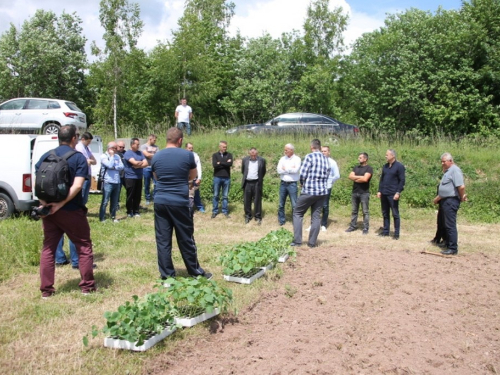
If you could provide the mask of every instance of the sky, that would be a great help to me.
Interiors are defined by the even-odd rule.
[[[283,32],[302,29],[309,0],[232,0],[235,5],[235,14],[231,20],[230,31],[233,36],[238,29],[242,36],[256,38],[267,32],[277,39]],[[83,33],[87,40],[87,53],[90,58],[90,42],[95,41],[98,46],[103,46],[102,36],[103,32],[99,20],[99,0],[0,0],[0,35],[9,29],[11,23],[19,30],[24,22],[34,15],[37,9],[51,10],[59,16],[64,10],[67,14],[75,12],[82,20]],[[414,8],[434,12],[440,7],[447,10],[459,9],[462,4],[460,0],[330,0],[330,8],[341,6],[349,15],[349,24],[343,38],[348,46],[365,32],[370,32],[383,26],[387,14],[392,14]],[[177,21],[182,16],[185,0],[128,0],[138,3],[141,9],[141,18],[144,23],[144,29],[137,46],[149,51],[156,45],[158,40],[165,41],[171,38],[171,31],[177,29]]]

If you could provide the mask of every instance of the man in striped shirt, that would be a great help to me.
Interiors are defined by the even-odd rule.
[[[300,183],[302,187],[301,193],[297,201],[293,214],[294,240],[290,246],[302,246],[302,232],[303,216],[311,206],[312,213],[311,226],[307,245],[310,247],[315,247],[321,224],[321,212],[324,201],[328,194],[327,183],[331,168],[328,158],[323,155],[321,151],[321,142],[317,138],[311,141],[310,147],[312,152],[305,157],[302,163],[300,171]]]

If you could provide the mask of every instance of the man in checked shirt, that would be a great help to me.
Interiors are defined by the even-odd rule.
[[[301,193],[296,203],[293,216],[294,240],[290,246],[302,246],[302,233],[303,217],[307,210],[311,207],[312,214],[311,227],[309,234],[308,247],[315,247],[321,224],[321,212],[323,205],[328,193],[327,182],[331,167],[327,157],[324,156],[321,151],[321,142],[317,139],[313,139],[310,144],[311,153],[305,156],[300,169],[300,176],[299,180],[302,188]]]

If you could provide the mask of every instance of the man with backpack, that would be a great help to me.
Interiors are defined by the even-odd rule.
[[[58,133],[59,147],[44,154],[35,166],[36,174],[35,193],[39,199],[42,207],[51,209],[46,215],[42,216],[44,237],[40,263],[41,286],[42,298],[46,299],[54,295],[55,263],[55,252],[62,235],[65,233],[74,244],[78,255],[81,280],[79,284],[82,294],[86,295],[96,291],[93,269],[93,259],[92,242],[90,236],[90,228],[86,216],[87,210],[83,202],[81,190],[88,173],[88,165],[87,160],[83,154],[74,151],[79,136],[74,125],[62,126]]]

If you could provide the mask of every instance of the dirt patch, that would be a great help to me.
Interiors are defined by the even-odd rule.
[[[235,317],[225,317],[207,324],[207,335],[181,341],[173,351],[156,356],[144,368],[147,374],[351,374],[500,374],[500,256],[480,253],[464,254],[451,258],[443,258],[402,249],[385,249],[372,245],[356,249],[351,246],[343,248],[329,247],[300,249],[296,260],[282,265],[284,272],[276,282],[276,289],[262,296],[258,302]]]

